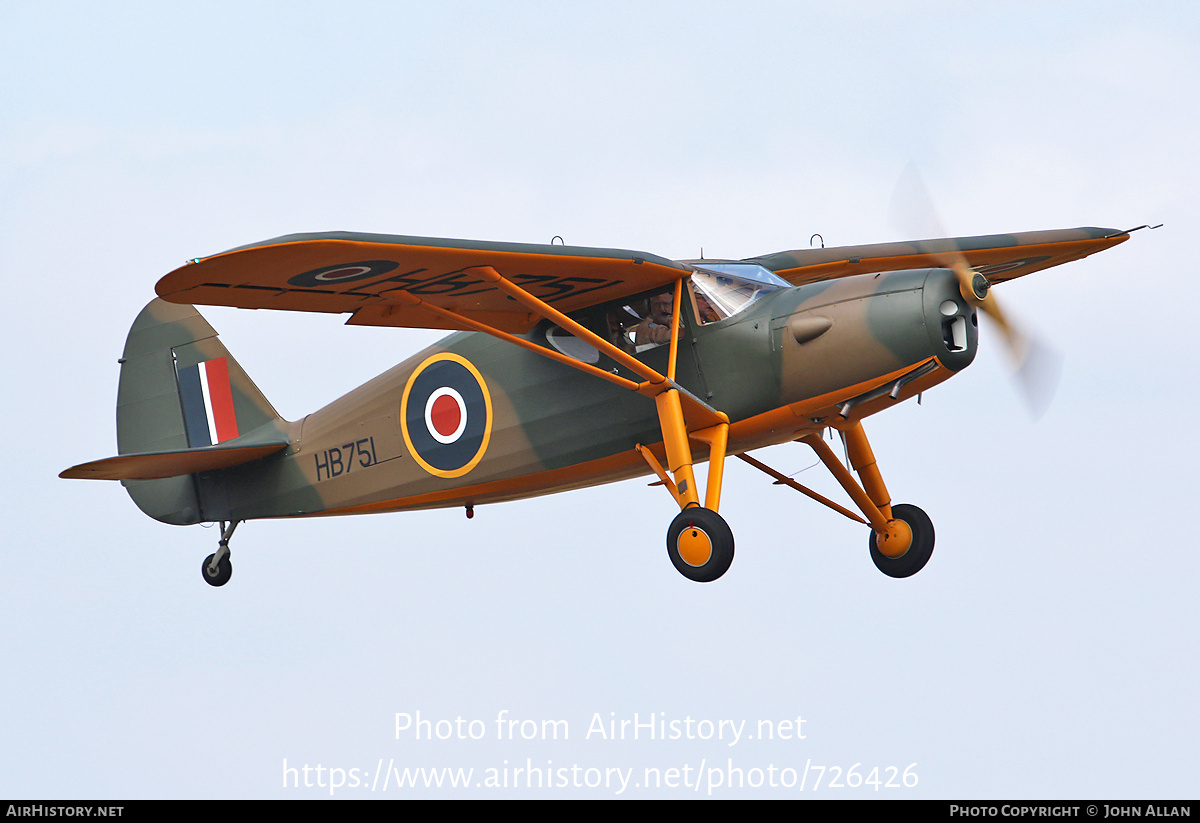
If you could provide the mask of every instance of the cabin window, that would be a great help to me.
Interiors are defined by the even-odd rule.
[[[551,324],[545,330],[546,341],[559,352],[582,362],[594,365],[599,362],[599,352],[596,348],[559,327]]]
[[[627,298],[602,307],[598,315],[601,321],[597,332],[623,351],[636,355],[670,341],[670,322],[673,300],[673,288],[656,294],[631,300]],[[685,322],[681,313],[680,324]]]
[[[674,291],[672,287],[660,292],[621,300],[580,311],[571,315],[573,319],[595,334],[628,354],[636,355],[667,343],[670,339],[670,321]],[[537,331],[552,348],[568,356],[586,363],[597,364],[601,353],[593,346],[552,323],[546,322]],[[687,323],[681,312],[680,325]]]

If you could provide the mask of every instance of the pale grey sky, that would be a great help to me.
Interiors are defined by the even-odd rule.
[[[284,789],[284,766],[338,768],[362,782],[334,796],[610,797],[616,787],[511,788],[514,767],[567,768],[566,781],[634,773],[623,796],[1039,798],[1196,797],[1197,553],[1191,530],[1198,337],[1192,310],[1200,13],[1183,1],[1138,8],[1114,3],[779,3],[206,3],[189,5],[5,2],[0,14],[0,245],[12,355],[5,361],[4,595],[0,600],[0,796],[54,797],[328,797],[329,788]],[[893,497],[925,508],[938,530],[930,566],[911,580],[888,580],[870,564],[865,531],[733,461],[721,508],[737,536],[737,560],[717,584],[691,585],[671,568],[661,538],[674,511],[667,495],[641,481],[479,509],[471,522],[459,510],[241,525],[233,543],[234,580],[217,591],[200,581],[199,562],[216,547],[214,530],[167,527],[143,517],[117,484],[59,481],[62,468],[113,453],[117,363],[128,327],[161,276],[186,259],[291,232],[341,230],[630,248],[672,257],[741,257],[804,246],[819,231],[829,246],[902,239],[888,221],[892,189],[908,161],[918,162],[950,234],[1166,223],[1104,254],[1007,285],[998,293],[1061,352],[1066,367],[1053,408],[1035,425],[1023,411],[991,328],[973,367],[924,398],[868,421],[867,429]],[[337,317],[204,310],[228,346],[283,415],[295,420],[436,339],[437,333],[343,327]],[[741,740],[604,740],[587,734],[591,721],[634,716],[746,723]],[[370,790],[380,766],[474,769],[470,789]],[[812,788],[817,765],[912,770],[914,788]],[[429,741],[394,732],[397,712],[483,723],[485,739]],[[498,714],[514,720],[567,720],[570,740],[496,740]],[[807,787],[713,787],[714,769],[783,777],[810,768]],[[684,769],[702,788],[646,788],[643,769]],[[805,739],[759,740],[757,722],[799,718]],[[790,474],[815,461],[801,446],[770,449],[766,460]],[[510,788],[480,787],[488,769],[509,770]],[[833,493],[822,471],[802,478]]]

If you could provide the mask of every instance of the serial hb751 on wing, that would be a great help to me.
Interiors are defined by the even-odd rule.
[[[159,280],[156,298],[135,319],[124,348],[118,397],[118,456],[73,467],[60,476],[120,480],[145,514],[170,524],[221,523],[219,547],[202,565],[204,580],[219,587],[231,576],[228,542],[237,524],[248,519],[395,511],[484,504],[594,485],[653,473],[681,509],[667,530],[668,553],[677,570],[694,581],[720,578],[732,562],[735,539],[719,511],[724,461],[730,454],[871,529],[870,554],[884,574],[904,578],[922,569],[934,548],[934,528],[920,508],[892,503],[860,421],[936,385],[971,363],[978,343],[977,309],[993,315],[1016,350],[1024,347],[988,292],[990,285],[1089,255],[1128,239],[1128,231],[1080,229],[783,252],[745,260],[673,261],[634,251],[345,233],[290,235],[193,261]],[[297,423],[282,420],[194,308],[194,304],[350,314],[348,324],[446,329],[459,331]],[[789,440],[808,444],[849,495],[862,517],[795,482],[745,453]],[[828,428],[841,434],[850,465],[846,468],[822,438]],[[695,461],[711,464],[703,494],[692,472]]]

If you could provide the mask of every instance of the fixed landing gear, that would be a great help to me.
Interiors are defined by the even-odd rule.
[[[898,504],[891,507],[893,520],[902,522],[911,534],[911,538],[906,547],[897,555],[886,545],[890,536],[881,541],[874,531],[870,537],[870,551],[871,557],[878,569],[888,576],[895,578],[905,578],[914,575],[924,567],[930,558],[934,548],[935,534],[932,522],[925,512],[918,507],[908,504]],[[885,554],[879,547],[882,542],[889,553]]]
[[[787,476],[744,454],[737,455],[740,459],[774,478],[776,484],[785,485],[855,521],[871,527],[870,554],[878,569],[892,578],[908,578],[924,568],[933,553],[935,537],[932,521],[921,508],[908,504],[891,505],[890,497],[861,424],[856,421],[839,427],[846,449],[849,469],[843,464],[817,432],[805,435],[796,441],[808,444],[860,510],[861,516],[806,487]],[[855,480],[851,469],[859,475],[861,482]]]
[[[202,564],[202,576],[206,583],[215,587],[224,586],[232,576],[232,565],[230,559],[229,541],[236,527],[240,521],[233,521],[228,524],[221,522],[221,535],[218,551],[208,556]]]
[[[725,521],[717,512],[701,507],[689,507],[676,516],[668,530],[667,537],[668,554],[675,568],[688,579],[698,582],[711,582],[722,576],[731,565],[734,555],[734,540],[731,530]]]
[[[232,567],[227,548],[224,555],[219,561],[215,560],[216,554],[209,555],[202,564],[202,574],[205,582],[212,586],[217,587],[225,585],[232,576]]]

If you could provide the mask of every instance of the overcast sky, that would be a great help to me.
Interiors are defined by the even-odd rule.
[[[5,287],[4,515],[0,655],[0,797],[329,797],[350,797],[677,797],[1194,798],[1197,793],[1197,542],[1194,531],[1197,377],[1193,242],[1197,223],[1200,15],[1193,3],[1018,2],[810,3],[6,3],[0,9],[0,260]],[[935,391],[865,423],[893,499],[918,504],[934,519],[938,546],[926,570],[906,581],[884,578],[869,561],[867,531],[731,460],[721,507],[738,540],[733,569],[712,585],[684,581],[663,550],[673,502],[643,480],[476,510],[245,523],[233,541],[234,578],[221,590],[203,584],[198,566],[217,547],[214,529],[168,527],[142,516],[118,484],[58,480],[64,467],[113,454],[117,363],[128,327],[161,276],[190,258],[293,232],[338,230],[631,248],[673,258],[744,257],[806,246],[817,231],[828,246],[904,239],[889,219],[891,194],[907,163],[916,161],[951,235],[1164,222],[1104,254],[1007,284],[996,293],[1063,356],[1064,372],[1053,407],[1035,424],[1023,410],[994,330],[985,326],[975,365]],[[214,309],[203,312],[281,414],[296,420],[438,338],[437,332],[343,327],[338,317]],[[381,789],[389,768],[474,770],[467,788]],[[635,719],[678,723],[682,739],[603,739],[592,723]],[[418,713],[423,720],[462,720],[467,739],[425,740],[395,723]],[[758,455],[789,475],[816,462],[803,446],[777,446]],[[540,739],[497,739],[503,712]],[[569,739],[540,740],[543,721],[562,721]],[[822,469],[799,479],[840,496]],[[528,787],[529,767],[550,772],[553,787]]]

